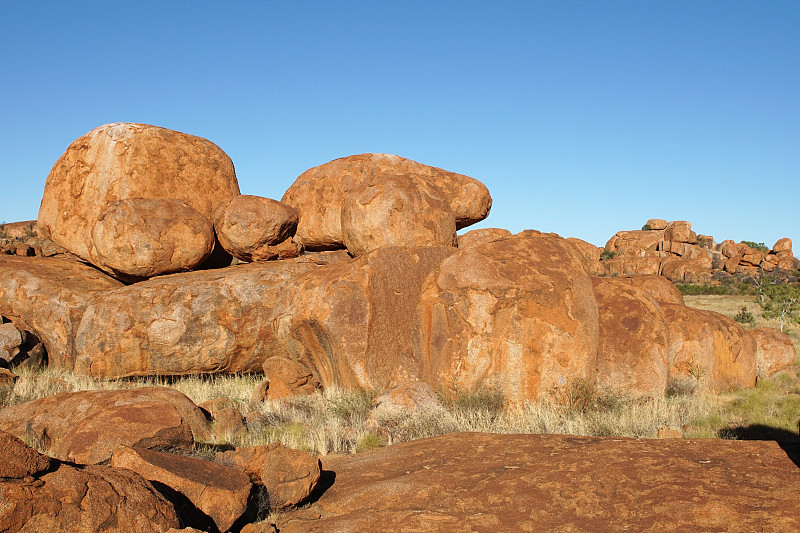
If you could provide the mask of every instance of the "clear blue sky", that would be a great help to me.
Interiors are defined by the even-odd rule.
[[[278,198],[302,171],[335,158],[365,152],[388,152],[472,176],[488,185],[494,200],[491,216],[477,227],[531,228],[576,237],[601,245],[619,229],[638,229],[649,218],[692,221],[694,230],[723,239],[762,241],[770,245],[785,235],[800,243],[800,2],[671,1],[667,2],[415,2],[183,2],[164,0],[157,2],[0,2],[0,220],[12,221],[36,218],[47,173],[72,140],[101,124],[120,121],[148,123],[206,137],[227,152],[235,164],[242,193]]]

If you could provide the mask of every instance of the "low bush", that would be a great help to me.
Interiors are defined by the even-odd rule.
[[[603,250],[601,253],[600,258],[601,260],[605,260],[612,259],[616,257],[616,252],[608,250]]]
[[[743,306],[737,314],[732,318],[738,323],[747,325],[751,325],[755,323],[755,318],[753,314],[748,311],[746,306]]]

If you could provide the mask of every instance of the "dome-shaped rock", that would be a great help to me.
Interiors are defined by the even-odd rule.
[[[411,175],[376,176],[364,181],[353,188],[343,199],[341,220],[344,243],[350,253],[357,257],[381,247],[392,246],[457,246],[455,219],[442,192],[429,182]]]
[[[163,274],[190,270],[202,264],[211,254],[214,244],[214,231],[210,220],[183,201],[174,199],[132,198],[114,203],[100,215],[92,230],[91,263],[121,279],[135,281]]]
[[[104,210],[117,201],[132,198],[170,198],[182,200],[210,219],[216,204],[240,194],[232,161],[220,148],[206,139],[155,126],[127,123],[115,123],[98,127],[74,141],[54,165],[47,179],[38,218],[38,231],[56,243],[84,259],[90,261],[90,231]]]

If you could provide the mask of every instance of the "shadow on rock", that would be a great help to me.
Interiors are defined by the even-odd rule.
[[[733,438],[739,440],[748,440],[775,441],[793,462],[800,468],[800,434],[785,429],[759,424],[742,426],[721,430],[717,433],[720,438]]]

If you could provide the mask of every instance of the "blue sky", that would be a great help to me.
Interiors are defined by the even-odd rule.
[[[698,233],[769,244],[786,235],[800,244],[800,2],[671,1],[667,2],[229,2],[0,2],[0,100],[0,220],[12,221],[36,218],[47,173],[72,140],[108,122],[143,122],[198,135],[217,143],[234,161],[242,192],[279,199],[300,172],[335,158],[365,152],[392,153],[475,177],[488,185],[494,200],[491,216],[477,227],[531,228],[576,237],[601,245],[619,229],[638,229],[647,219],[690,220]]]

